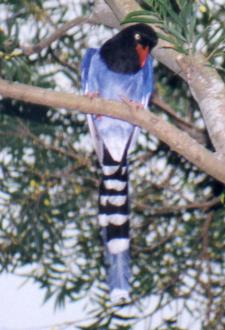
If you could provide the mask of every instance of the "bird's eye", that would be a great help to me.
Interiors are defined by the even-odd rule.
[[[141,35],[139,33],[135,33],[134,36],[135,40],[139,41],[141,39]]]

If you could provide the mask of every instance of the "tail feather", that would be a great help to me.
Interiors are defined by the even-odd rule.
[[[106,148],[104,148],[102,165],[103,171],[103,175],[99,195],[99,223],[102,228],[102,235],[105,247],[105,260],[107,268],[108,281],[112,299],[115,301],[123,299],[128,300],[130,286],[129,284],[130,274],[129,259],[130,261],[129,250],[130,243],[129,240],[129,219],[128,180],[128,168],[125,154],[121,162],[117,162],[113,160]]]
[[[130,273],[130,269],[129,265],[130,257],[129,251],[128,249],[124,251],[116,254],[112,254],[108,252],[108,256],[107,257],[109,265],[108,266],[108,279],[110,291],[110,293],[112,301],[117,302],[123,299],[128,301],[129,297],[130,285],[129,286]]]

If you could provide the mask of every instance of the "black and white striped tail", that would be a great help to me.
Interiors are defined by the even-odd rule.
[[[103,178],[100,186],[99,201],[99,223],[102,228],[102,234],[105,247],[105,260],[107,267],[108,281],[112,300],[116,302],[129,299],[129,291],[130,287],[129,282],[130,275],[129,258],[129,221],[128,217],[129,213],[128,188],[128,168],[126,159],[126,155],[124,155],[124,159],[120,162],[114,161],[106,148],[104,148],[103,161],[102,167],[103,171]]]

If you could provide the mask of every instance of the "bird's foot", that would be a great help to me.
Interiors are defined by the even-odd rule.
[[[100,96],[99,92],[89,92],[85,95],[91,100],[92,100]]]
[[[100,96],[99,92],[88,92],[86,95],[91,101],[96,98],[99,97],[100,97]],[[95,115],[93,116],[97,119],[101,119],[102,115]]]
[[[121,98],[123,102],[129,106],[129,107],[133,109],[138,110],[144,109],[144,105],[136,101],[123,96]]]

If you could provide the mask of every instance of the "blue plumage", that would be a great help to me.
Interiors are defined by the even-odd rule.
[[[98,93],[100,97],[110,100],[122,101],[124,98],[132,100],[141,104],[147,107],[148,101],[152,91],[153,90],[152,57],[149,58],[144,67],[135,74],[122,74],[113,72],[109,70],[101,58],[98,49],[89,48],[84,57],[82,68],[82,85],[84,93]],[[111,152],[117,160],[121,160],[125,146],[133,130],[133,125],[126,122],[108,117],[103,117],[99,121],[95,115],[88,117],[90,129],[94,136],[92,124],[94,124],[105,144]],[[101,159],[102,153],[101,146],[95,146],[98,155]]]
[[[88,122],[93,141],[103,173],[103,178],[100,186],[99,209],[99,223],[102,228],[102,235],[105,247],[105,260],[107,265],[109,286],[112,298],[117,300],[124,299],[128,299],[130,287],[129,281],[130,277],[129,254],[129,223],[128,219],[129,211],[127,154],[131,148],[135,141],[138,129],[131,124],[121,120],[105,116],[88,115]],[[140,103],[146,108],[153,89],[153,79],[152,56],[148,57],[144,65],[137,72],[127,73],[122,73],[111,70],[102,57],[100,49],[89,48],[85,54],[82,65],[82,87],[85,94],[99,93],[97,94],[104,99],[121,101],[124,98]]]

